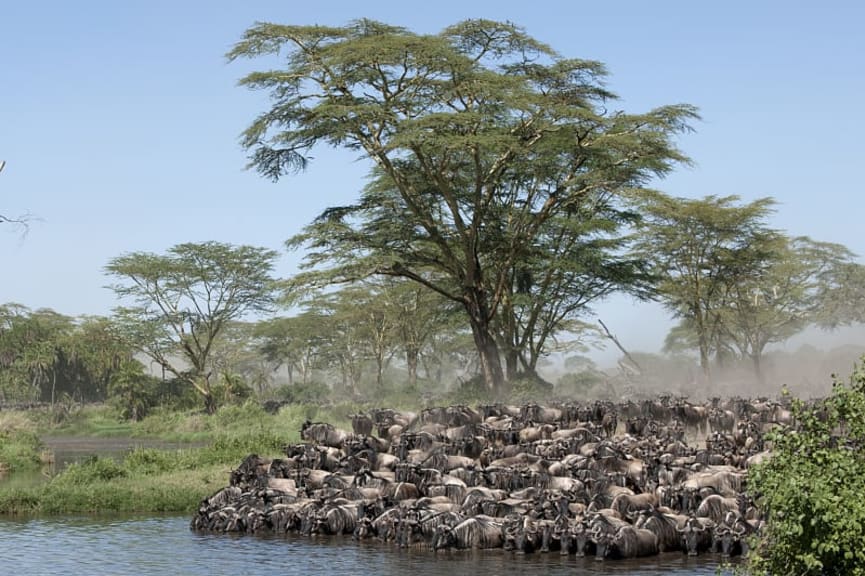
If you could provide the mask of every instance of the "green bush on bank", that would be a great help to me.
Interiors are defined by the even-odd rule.
[[[189,512],[195,509],[200,500],[226,485],[230,471],[252,452],[271,457],[278,457],[286,441],[282,436],[268,432],[258,432],[249,434],[217,437],[210,446],[186,450],[169,451],[150,449],[135,449],[121,461],[96,457],[69,466],[62,472],[43,484],[6,490],[0,485],[0,514],[54,514],[112,512]]]
[[[42,450],[42,445],[38,436],[35,432],[27,430],[0,430],[0,473],[9,473],[17,471],[38,468],[40,464],[40,454]]]
[[[794,574],[806,576],[838,575],[865,576],[865,474],[865,365],[859,365],[847,384],[836,381],[830,396],[813,406],[793,399],[793,413],[796,424],[792,429],[773,433],[770,438],[774,445],[772,458],[749,471],[749,489],[768,515],[765,529],[751,556],[749,567],[753,574]]]

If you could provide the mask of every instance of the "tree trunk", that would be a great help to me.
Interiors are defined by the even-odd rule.
[[[217,405],[216,400],[210,390],[207,390],[204,394],[204,398],[205,410],[208,415],[212,415],[216,413],[217,409]]]
[[[707,383],[711,383],[711,368],[708,343],[703,335],[700,335],[699,340],[700,362],[704,377]]]
[[[470,324],[472,329],[473,337],[479,357],[481,372],[485,386],[494,396],[499,396],[503,393],[505,379],[498,346],[490,331],[489,323],[485,315],[471,313],[470,308]]]
[[[376,356],[376,388],[381,389],[383,385],[383,376],[384,360],[383,355],[379,353]]]
[[[765,377],[762,366],[762,355],[759,351],[751,354],[754,372],[757,379],[760,384],[765,384]]]
[[[406,357],[406,362],[408,373],[408,384],[410,388],[414,388],[417,383],[417,375],[419,359],[419,351],[413,347],[406,347],[405,351]]]
[[[517,350],[512,345],[506,352],[505,357],[506,377],[508,382],[512,382],[516,380],[518,376],[519,364],[519,355]]]

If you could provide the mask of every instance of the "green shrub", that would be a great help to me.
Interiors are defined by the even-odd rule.
[[[112,376],[108,387],[109,400],[119,411],[123,418],[134,421],[138,421],[145,417],[156,402],[156,390],[159,380],[145,373],[143,364],[134,360],[124,363]]]
[[[106,481],[127,476],[128,472],[124,466],[111,458],[93,456],[83,461],[71,464],[59,475],[53,481],[61,484],[80,485],[85,485],[92,484],[97,482]]]
[[[329,399],[331,392],[330,388],[325,384],[318,382],[311,382],[306,384],[300,383],[289,385],[284,385],[277,389],[276,394],[276,399],[283,400],[293,403],[324,403]]]
[[[580,372],[563,374],[556,383],[555,392],[558,397],[574,398],[582,400],[588,398],[597,396],[599,390],[602,389],[605,379],[605,375],[597,370],[593,369],[588,369]]]
[[[32,469],[38,467],[40,463],[40,454],[42,450],[42,444],[35,432],[27,430],[10,431],[0,431],[0,467],[7,472],[24,469]]]
[[[509,401],[517,403],[536,402],[543,402],[551,397],[554,389],[553,385],[536,375],[523,375],[510,383],[510,390]]]
[[[811,405],[794,399],[792,410],[796,424],[793,428],[772,433],[769,438],[773,444],[772,458],[749,471],[749,490],[768,514],[765,529],[751,556],[749,567],[754,574],[840,575],[865,576],[865,473],[865,367],[859,365],[846,385],[836,380],[830,397]]]

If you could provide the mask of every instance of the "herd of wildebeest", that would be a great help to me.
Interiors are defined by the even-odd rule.
[[[773,426],[790,424],[791,413],[780,401],[735,399],[692,403],[683,398],[662,397],[640,402],[609,402],[441,407],[415,413],[381,408],[352,416],[352,433],[324,423],[305,422],[301,431],[301,443],[285,446],[285,458],[269,459],[250,454],[230,476],[230,485],[203,500],[191,523],[192,529],[213,532],[343,535],[435,550],[500,548],[520,553],[547,552],[604,558],[633,558],[673,551],[689,554],[716,553],[727,555],[747,554],[749,537],[761,531],[762,515],[745,489],[748,467],[769,455],[763,436]]]

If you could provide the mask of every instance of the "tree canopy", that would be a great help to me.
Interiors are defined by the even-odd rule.
[[[529,338],[545,337],[591,299],[607,293],[591,285],[591,278],[631,285],[640,270],[621,257],[621,245],[604,246],[603,241],[617,238],[625,213],[615,202],[687,160],[672,141],[698,115],[691,105],[664,106],[639,115],[615,109],[616,96],[604,86],[606,71],[600,62],[563,57],[512,23],[466,19],[434,35],[419,35],[403,28],[362,18],[342,27],[255,24],[228,54],[229,59],[281,57],[278,68],[249,73],[240,84],[269,92],[273,104],[253,121],[242,137],[251,154],[250,166],[272,180],[307,167],[315,145],[328,145],[357,151],[376,167],[358,203],[330,207],[290,244],[309,246],[308,265],[328,269],[327,282],[350,281],[376,274],[408,278],[459,304],[472,331],[486,385],[496,392],[504,383],[501,346],[526,346]],[[554,327],[539,328],[540,314],[518,313],[514,294],[530,294],[536,302],[590,285],[587,294],[575,296],[563,310],[543,312]],[[542,278],[542,270],[565,269],[560,277]],[[567,254],[582,255],[578,263],[562,262]],[[516,327],[533,335],[516,334]]]
[[[231,321],[238,319],[247,313],[269,310],[273,302],[275,286],[271,273],[277,255],[275,251],[249,246],[236,246],[212,242],[177,244],[164,255],[142,252],[129,253],[112,259],[105,268],[107,274],[119,281],[111,286],[119,298],[131,299],[132,305],[120,307],[114,311],[117,324],[131,343],[170,373],[192,385],[202,396],[208,411],[215,411],[211,382],[212,368],[211,363],[214,347]]]

